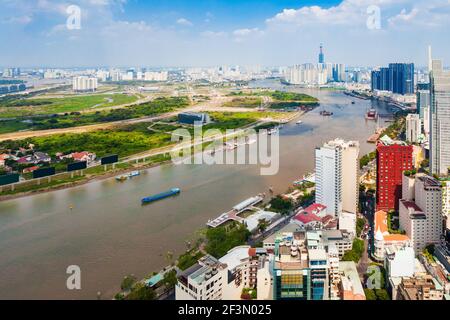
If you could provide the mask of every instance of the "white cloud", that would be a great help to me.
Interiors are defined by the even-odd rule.
[[[193,23],[190,21],[184,18],[180,18],[175,22],[178,24],[183,26],[187,26],[188,27],[193,26]]]
[[[243,40],[252,38],[250,39],[264,35],[264,31],[262,31],[257,28],[245,28],[241,29],[238,29],[232,32],[235,38],[235,41],[240,42],[245,41]]]
[[[32,22],[32,16],[28,15],[24,15],[22,16],[15,16],[3,19],[2,22],[2,23],[9,24],[13,24],[26,25]]]
[[[226,32],[222,31],[214,32],[216,31],[211,31],[207,30],[209,31],[204,31],[199,34],[204,37],[213,38],[225,37],[229,34]]]

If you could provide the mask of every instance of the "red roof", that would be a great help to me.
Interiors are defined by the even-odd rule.
[[[0,154],[0,161],[3,160],[5,160],[9,158],[9,155],[7,154]]]
[[[23,173],[27,173],[32,172],[40,168],[37,166],[33,166],[31,167],[30,167],[23,169]]]
[[[321,204],[315,203],[304,209],[304,210],[309,213],[319,213],[327,208],[326,206]]]
[[[252,256],[256,256],[256,248],[249,248],[248,252],[249,256],[254,257]]]
[[[77,153],[72,153],[72,158],[75,160],[82,160],[84,157],[89,155],[89,153],[87,152],[75,152]]]

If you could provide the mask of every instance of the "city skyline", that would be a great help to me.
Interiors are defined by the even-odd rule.
[[[429,3],[425,1],[359,1],[355,0],[333,1],[297,1],[285,0],[276,2],[247,0],[243,2],[231,1],[197,1],[195,7],[183,0],[173,1],[82,0],[70,2],[41,0],[36,2],[1,0],[0,22],[3,26],[0,36],[2,43],[15,43],[0,54],[0,65],[29,67],[34,66],[62,67],[111,66],[127,66],[134,65],[157,66],[260,65],[268,66],[287,65],[316,61],[320,43],[323,43],[326,60],[353,66],[379,66],[395,61],[427,66],[427,58],[423,50],[428,45],[434,46],[434,57],[450,62],[450,44],[441,41],[449,24],[450,8],[448,1],[439,0]],[[80,11],[80,27],[68,28],[67,23],[76,12],[72,8],[67,11],[70,5],[76,5]],[[379,8],[380,20],[376,19]]]

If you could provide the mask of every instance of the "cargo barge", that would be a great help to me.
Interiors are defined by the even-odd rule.
[[[146,197],[141,200],[142,204],[147,204],[156,201],[160,200],[173,196],[180,194],[181,190],[178,188],[173,188],[168,191],[154,195],[147,197]]]

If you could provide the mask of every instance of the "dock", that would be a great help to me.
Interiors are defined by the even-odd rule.
[[[220,215],[220,216],[212,220],[208,220],[206,225],[209,227],[215,228],[229,221],[237,221],[243,224],[244,218],[240,217],[239,214],[251,208],[255,205],[263,201],[264,197],[261,195],[249,198],[240,203],[236,205],[229,211]]]

